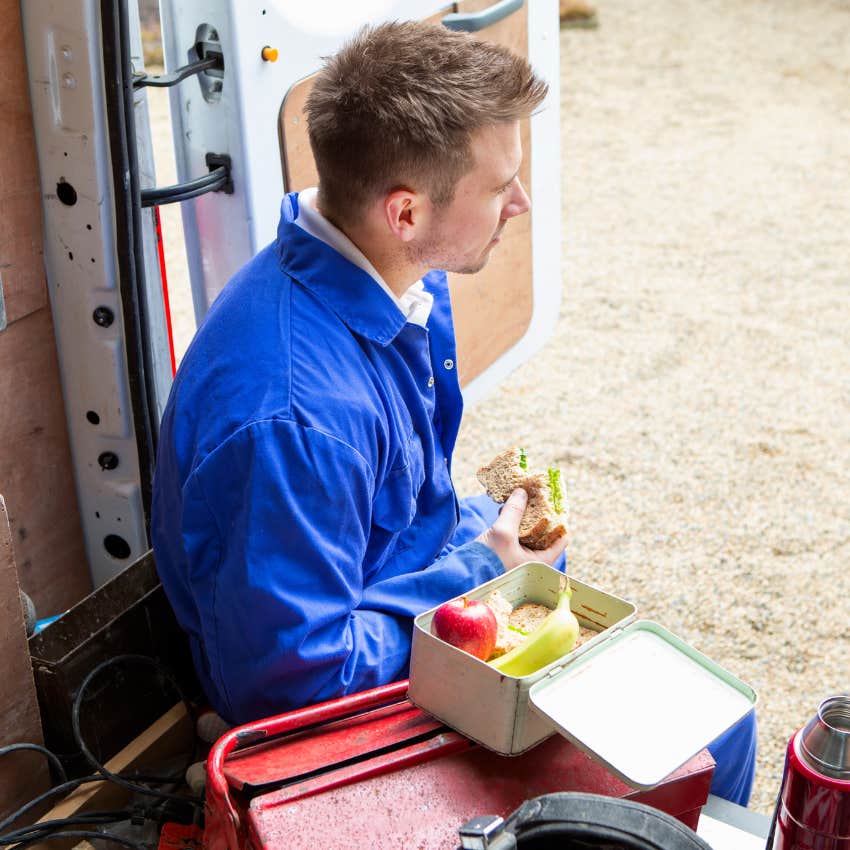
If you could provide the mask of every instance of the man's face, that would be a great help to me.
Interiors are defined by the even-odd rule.
[[[485,266],[508,220],[529,210],[530,202],[518,178],[522,155],[519,122],[498,124],[478,131],[472,137],[471,143],[474,165],[458,182],[453,199],[447,207],[436,209],[425,233],[410,247],[416,261],[423,266],[464,274],[476,273]]]

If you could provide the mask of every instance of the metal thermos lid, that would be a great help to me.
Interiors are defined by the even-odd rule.
[[[825,776],[845,781],[850,781],[850,695],[840,695],[825,699],[820,705],[816,714],[802,729],[799,739],[799,754],[811,768]]]

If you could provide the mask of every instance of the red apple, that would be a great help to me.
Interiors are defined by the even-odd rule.
[[[492,654],[496,643],[498,627],[496,618],[490,607],[485,602],[464,598],[443,603],[435,612],[431,624],[431,633],[440,639],[478,658],[487,661]]]

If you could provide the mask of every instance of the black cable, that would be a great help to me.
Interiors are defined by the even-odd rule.
[[[110,812],[90,812],[66,818],[59,818],[40,822],[14,830],[4,835],[0,835],[0,846],[12,845],[18,842],[47,836],[66,826],[77,825],[93,825],[114,823],[129,819],[133,816],[133,812],[129,810],[118,810]]]
[[[66,781],[49,789],[30,801],[14,812],[5,817],[0,823],[0,830],[4,829],[10,824],[22,817],[31,809],[54,796],[66,793],[71,793],[83,784],[94,782],[103,782],[105,777],[98,773]],[[183,777],[149,777],[136,772],[125,778],[167,783],[180,781]]]
[[[4,847],[35,838],[44,837],[69,826],[96,826],[114,823],[130,819],[133,813],[116,812],[92,816],[86,815],[42,821],[0,836],[0,846]]]
[[[157,205],[161,206],[166,204],[182,202],[194,198],[211,191],[218,191],[227,185],[228,178],[225,176],[209,186],[210,187],[181,192],[177,193],[157,202]]]
[[[147,656],[132,654],[125,654],[108,659],[95,667],[85,678],[77,691],[72,710],[72,723],[75,740],[82,753],[92,767],[105,778],[126,789],[138,794],[165,800],[172,800],[199,806],[203,805],[203,798],[193,796],[184,796],[156,790],[129,781],[123,777],[110,771],[98,761],[90,751],[83,739],[80,727],[80,709],[83,697],[89,685],[102,671],[115,664],[128,662],[141,663],[152,667],[169,681],[180,697],[191,717],[190,704],[178,682],[164,666],[154,659]]]
[[[80,714],[83,697],[91,681],[105,669],[115,663],[130,661],[143,663],[152,667],[171,683],[183,702],[190,717],[194,717],[192,707],[177,681],[166,667],[154,659],[139,655],[122,655],[107,660],[92,670],[84,680],[78,691],[73,705],[72,718],[75,739],[82,753],[97,770],[95,774],[66,781],[42,793],[8,816],[0,822],[0,832],[32,809],[54,796],[70,793],[85,783],[107,780],[138,794],[155,797],[162,801],[174,801],[200,808],[201,798],[179,795],[155,790],[130,781],[127,777],[112,773],[97,761],[82,739],[80,728]],[[58,835],[72,836],[68,831],[61,831],[63,826],[91,823],[109,823],[126,818],[128,813],[124,811],[114,812],[95,812],[85,813],[75,818],[46,821],[15,830],[6,835],[0,835],[0,847],[10,845],[14,840],[16,849],[26,847],[41,840],[49,840]],[[144,779],[166,783],[180,782],[183,777],[146,777],[137,771],[130,775],[135,779]],[[37,748],[47,755],[49,751],[36,745],[18,744],[3,748],[0,753],[14,749]],[[193,737],[192,750],[189,757],[189,765],[195,760],[197,743]],[[110,837],[95,832],[94,837]],[[136,846],[130,843],[126,846]]]
[[[71,780],[56,786],[41,794],[31,800],[16,811],[7,816],[4,820],[0,821],[0,830],[4,829],[10,824],[17,820],[25,814],[31,809],[53,796],[63,793],[69,793],[75,790],[81,785],[89,782],[102,781],[103,777],[99,774],[88,776]]]
[[[48,828],[60,827],[80,823],[102,823],[128,819],[134,814],[132,810],[113,810],[111,811],[98,811],[84,812],[64,818],[58,818],[41,821],[15,829],[7,833],[0,835],[0,845],[15,843],[12,839],[22,840],[31,833],[42,831]]]
[[[0,747],[0,757],[12,752],[22,750],[31,750],[43,754],[54,768],[59,777],[61,782],[67,782],[67,775],[58,757],[48,749],[40,745],[29,743],[18,743]]]
[[[69,831],[58,832],[35,839],[31,839],[14,845],[13,850],[22,850],[46,840],[71,838],[78,839],[98,839],[113,842],[135,850],[149,850],[148,845],[119,836],[104,832],[81,830],[73,830]]]
[[[134,781],[163,784],[172,784],[182,782],[186,771],[194,762],[194,760],[186,765],[181,771],[173,775],[165,776],[154,775],[135,772],[129,775],[121,774],[123,778]]]
[[[228,169],[223,165],[215,168],[207,174],[185,183],[141,190],[141,203],[142,207],[167,204],[187,200],[208,192],[218,191],[226,186],[230,178]]]
[[[100,0],[100,14],[108,140],[111,164],[115,222],[114,233],[118,262],[117,271],[124,324],[124,342],[130,398],[139,464],[139,481],[145,518],[145,530],[148,536],[154,464],[159,429],[158,402],[156,397],[155,358],[147,316],[146,281],[141,224],[142,213],[139,198],[139,173],[136,139],[127,0]]]

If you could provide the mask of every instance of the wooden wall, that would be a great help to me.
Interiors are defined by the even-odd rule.
[[[4,501],[0,496],[0,647],[4,687],[0,689],[0,745],[19,743],[42,744],[41,725],[27,642],[9,526]],[[46,759],[30,750],[4,755],[0,761],[0,816],[16,809],[50,785]]]
[[[5,513],[0,512],[0,666],[3,678],[0,702],[0,745],[21,741],[41,742],[41,733],[18,595],[18,585],[33,598],[39,618],[63,612],[91,590],[76,499],[55,346],[43,264],[41,203],[23,46],[19,0],[0,0],[0,117],[0,281],[5,309],[5,328],[0,314],[0,495],[4,496],[11,532],[6,532]],[[0,758],[0,814],[31,795],[23,779],[44,785],[47,771],[29,767],[43,762],[35,753]]]

